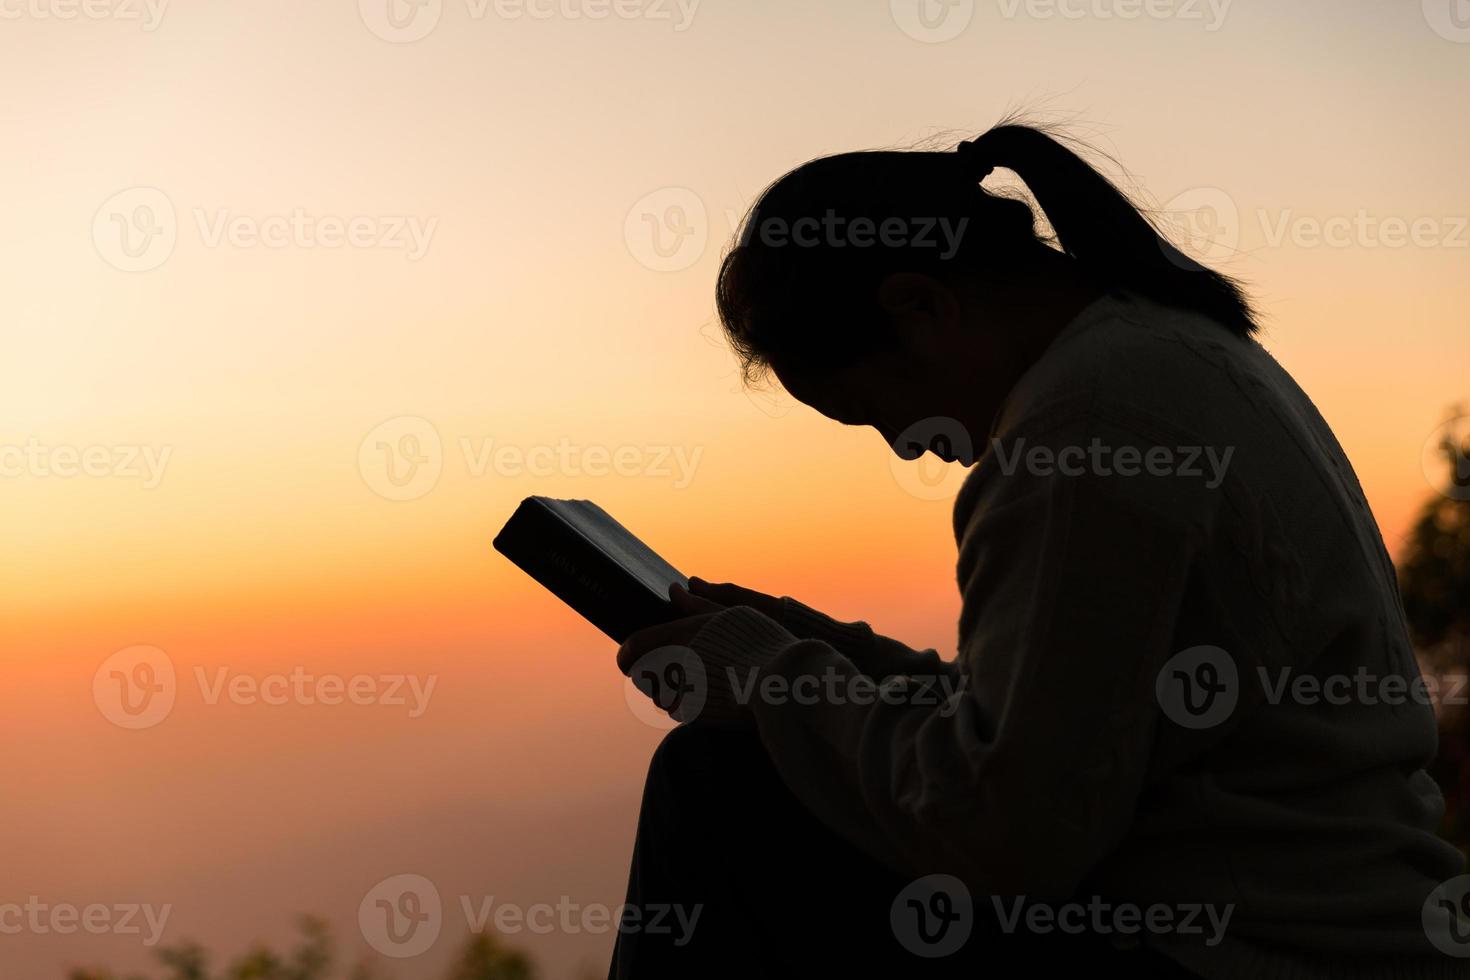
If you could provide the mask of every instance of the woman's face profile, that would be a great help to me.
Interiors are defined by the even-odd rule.
[[[898,358],[894,353],[869,355],[855,362],[834,368],[798,370],[773,366],[773,370],[782,384],[791,395],[830,419],[844,425],[873,427],[891,447],[909,423],[903,421],[919,410],[905,393],[907,386],[900,383],[901,375],[908,373],[895,370]]]
[[[988,431],[988,422],[1005,391],[979,360],[999,364],[999,358],[987,358],[969,345],[945,363],[936,363],[910,349],[898,348],[872,353],[839,367],[800,371],[771,366],[788,393],[828,418],[845,425],[867,426],[876,430],[893,453],[904,460],[916,459],[926,451],[945,461],[973,465]],[[947,437],[933,439],[936,432]]]
[[[838,423],[874,427],[897,457],[912,461],[928,451],[944,461],[972,465],[985,445],[996,410],[1027,364],[1027,352],[1013,339],[1035,331],[1015,305],[997,301],[990,291],[969,286],[957,288],[925,275],[901,274],[888,277],[877,295],[892,343],[883,348],[840,360],[836,365],[797,368],[772,361],[772,371],[791,395]]]
[[[944,281],[919,273],[893,273],[879,285],[876,297],[889,342],[881,349],[838,359],[833,365],[795,369],[772,361],[770,366],[789,394],[842,424],[872,426],[900,459],[913,460],[928,452],[945,461],[972,465],[985,450],[998,412],[1014,385],[1063,327],[1102,293],[1097,285],[1076,275],[1066,259],[1049,253],[1046,263],[1003,280],[960,279]]]

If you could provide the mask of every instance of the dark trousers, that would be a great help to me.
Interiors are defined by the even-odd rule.
[[[609,974],[611,980],[796,977],[1023,977],[1043,971],[1117,970],[1120,976],[1174,978],[1193,976],[1157,954],[1142,948],[1120,950],[1097,936],[1001,930],[991,900],[976,895],[962,918],[953,895],[914,892],[909,881],[866,856],[813,817],[783,783],[753,729],[692,724],[671,731],[654,754],[645,786],[625,906]],[[967,917],[969,934],[957,950],[944,932],[950,918],[962,924]]]

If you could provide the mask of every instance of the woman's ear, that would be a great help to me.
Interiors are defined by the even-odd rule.
[[[911,347],[945,346],[945,341],[962,326],[962,305],[959,297],[947,284],[931,276],[920,273],[894,273],[885,277],[879,285],[877,296],[879,304],[891,320],[898,336],[905,345]]]

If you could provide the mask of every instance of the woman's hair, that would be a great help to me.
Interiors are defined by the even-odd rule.
[[[743,221],[737,242],[723,260],[717,283],[718,314],[749,380],[773,363],[803,367],[833,367],[896,342],[879,310],[877,288],[886,276],[900,272],[925,273],[950,283],[968,275],[983,281],[1003,281],[1034,265],[1051,246],[1038,235],[1032,208],[1022,200],[986,193],[979,184],[994,167],[1008,168],[1024,182],[1055,232],[1055,248],[1076,261],[1080,271],[1103,289],[1128,288],[1163,304],[1203,314],[1241,337],[1258,330],[1249,304],[1235,280],[1204,267],[1175,248],[1122,192],[1085,160],[1045,131],[1007,122],[950,151],[863,151],[818,158],[795,169],[768,187]]]

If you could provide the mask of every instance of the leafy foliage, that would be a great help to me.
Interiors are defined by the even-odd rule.
[[[1441,681],[1439,690],[1463,696],[1466,689],[1460,679],[1470,673],[1470,438],[1458,445],[1447,438],[1440,447],[1449,467],[1451,493],[1434,495],[1423,507],[1412,530],[1399,569],[1400,591],[1411,632],[1426,673]],[[1439,715],[1440,749],[1430,769],[1445,797],[1446,809],[1442,832],[1470,855],[1470,712],[1463,703],[1442,704]],[[1451,410],[1450,417],[1463,414],[1458,407]]]
[[[260,943],[250,948],[221,973],[210,971],[208,954],[199,944],[187,941],[159,951],[158,958],[166,972],[160,977],[154,978],[133,974],[120,976],[104,969],[75,969],[68,974],[68,980],[339,980],[389,980],[370,959],[360,961],[344,974],[334,972],[337,949],[328,924],[320,918],[305,915],[297,921],[301,937],[290,953],[281,954]],[[523,953],[506,947],[496,936],[485,933],[472,936],[443,980],[535,980],[533,963]]]

